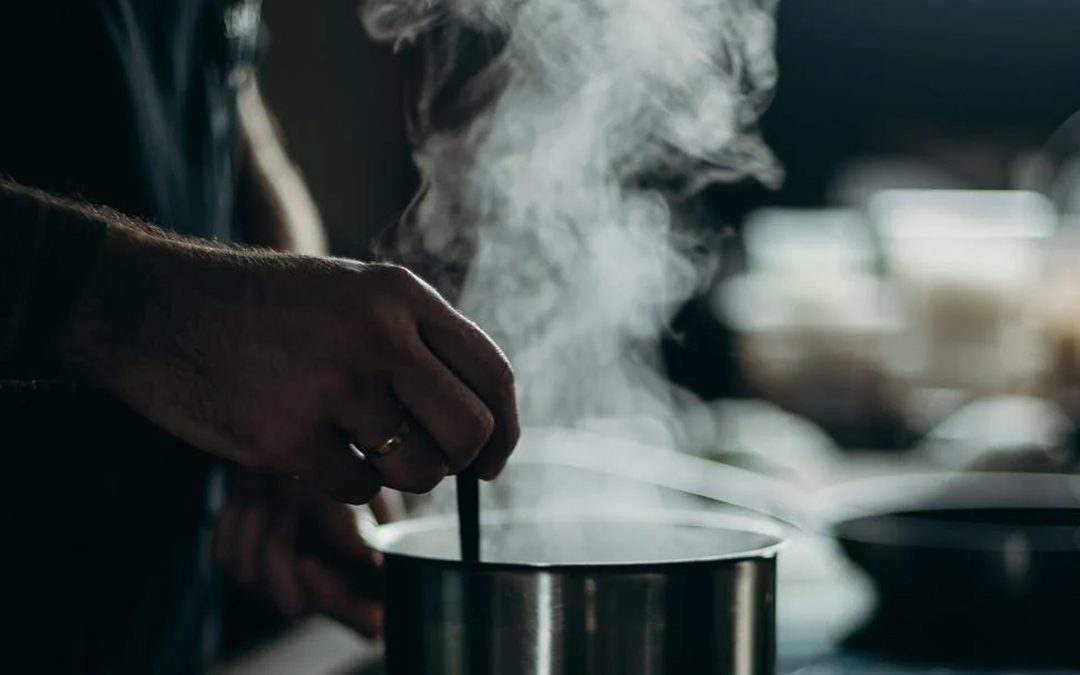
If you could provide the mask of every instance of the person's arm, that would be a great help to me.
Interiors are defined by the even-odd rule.
[[[3,270],[5,304],[13,307],[4,325],[12,333],[4,360],[10,364],[31,338],[47,345],[42,363],[66,376],[107,390],[165,430],[195,446],[247,466],[305,478],[341,502],[365,503],[382,485],[411,492],[427,492],[445,476],[473,463],[486,479],[497,475],[517,440],[518,429],[511,371],[499,349],[474,325],[451,308],[435,291],[401,267],[236,248],[171,235],[111,211],[4,185],[0,241],[13,243],[29,257],[6,253],[19,264]],[[21,242],[40,236],[64,250],[80,250],[86,256],[46,254]],[[385,456],[372,451],[405,426],[411,431]],[[37,236],[33,229],[44,224],[49,233]],[[70,312],[58,309],[75,295]]]
[[[269,247],[277,250],[314,255],[328,254],[327,238],[317,208],[299,171],[286,152],[277,126],[263,99],[257,80],[253,74],[246,77],[238,98],[238,115],[241,145],[240,166],[238,175],[237,210],[241,240],[245,243]]]
[[[91,212],[65,207],[53,197],[0,179],[0,379],[43,379],[55,376],[58,371],[58,338],[68,314],[80,292],[105,235],[105,221]]]

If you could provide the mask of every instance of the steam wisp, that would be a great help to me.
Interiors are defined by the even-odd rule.
[[[439,259],[464,264],[458,306],[499,341],[515,366],[523,422],[528,426],[590,429],[669,447],[692,449],[710,439],[689,433],[684,414],[694,399],[673,387],[662,372],[658,346],[675,310],[701,286],[709,269],[694,253],[690,224],[674,216],[672,206],[710,183],[750,176],[769,183],[778,179],[778,168],[753,129],[774,85],[772,0],[367,0],[362,16],[374,37],[395,42],[428,41],[429,67],[418,101],[416,161],[425,183],[407,223],[414,235],[402,241]],[[459,58],[469,40],[497,45],[495,57],[462,83]],[[469,109],[466,121],[442,119],[440,108]]]

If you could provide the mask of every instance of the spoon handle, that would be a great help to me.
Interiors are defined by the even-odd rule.
[[[480,560],[480,522],[479,481],[474,471],[469,467],[456,477],[458,515],[461,556],[463,561],[476,562]]]

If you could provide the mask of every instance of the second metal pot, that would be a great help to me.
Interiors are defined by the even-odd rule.
[[[711,515],[662,513],[629,517],[547,517],[485,513],[484,563],[470,564],[460,562],[455,519],[427,519],[382,527],[377,537],[386,559],[387,590],[386,659],[390,675],[685,675],[758,674],[775,672],[775,554],[780,541],[778,532],[759,522]]]

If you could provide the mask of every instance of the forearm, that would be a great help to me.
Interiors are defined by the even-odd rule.
[[[108,215],[89,207],[84,207],[8,182],[0,181],[0,379],[50,377],[57,374],[59,337],[104,239]]]
[[[118,393],[134,386],[155,387],[161,384],[150,381],[137,382],[171,367],[182,373],[188,366],[183,361],[198,359],[194,352],[204,347],[187,336],[195,333],[215,340],[214,326],[200,317],[217,310],[221,299],[213,289],[228,288],[232,294],[243,292],[245,270],[265,257],[276,255],[268,251],[236,248],[212,241],[184,237],[111,213],[99,251],[57,337],[57,365],[63,373]],[[185,384],[176,380],[169,385],[178,388]]]
[[[302,477],[342,502],[367,503],[382,486],[426,493],[447,474],[474,462],[482,478],[497,475],[518,435],[511,368],[492,341],[415,276],[401,267],[239,248],[169,234],[115,213],[7,185],[0,194],[0,244],[9,264],[0,270],[8,333],[5,361],[39,378],[53,373],[106,390],[160,428],[189,444],[248,467]],[[356,448],[381,448],[409,428],[415,429],[389,457],[362,454]]]
[[[235,267],[234,258],[252,259],[264,254],[255,251],[231,252],[219,243],[182,237],[128,217],[110,209],[66,199],[12,183],[0,181],[0,379],[19,378],[35,379],[63,376],[94,380],[98,385],[108,374],[110,352],[133,345],[159,312],[171,312],[180,299],[167,297],[167,289],[183,289],[192,269],[198,269],[200,277],[212,276],[216,267]]]
[[[238,218],[243,242],[276,249],[312,255],[325,255],[328,251],[326,237],[318,211],[301,175],[286,153],[273,120],[263,100],[253,76],[240,93],[239,115],[242,149],[238,196]]]

